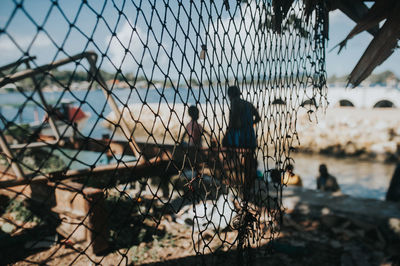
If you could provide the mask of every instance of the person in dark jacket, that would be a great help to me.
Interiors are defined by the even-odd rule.
[[[240,98],[240,89],[236,86],[230,86],[227,91],[230,102],[229,123],[224,137],[222,141],[222,146],[228,149],[224,160],[231,162],[235,173],[229,174],[230,182],[238,188],[238,193],[241,194],[244,200],[247,201],[252,197],[250,192],[254,187],[254,182],[257,177],[257,158],[255,152],[257,145],[257,141],[254,126],[257,123],[261,120],[257,110],[252,103],[251,103]]]
[[[245,148],[256,149],[257,143],[255,132],[253,126],[261,120],[256,108],[251,103],[240,98],[240,89],[236,86],[230,86],[228,89],[228,96],[230,100],[231,104],[230,112],[229,117],[229,124],[224,138],[222,143],[224,147],[239,148]]]

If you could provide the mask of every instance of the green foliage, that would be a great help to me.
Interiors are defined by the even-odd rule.
[[[47,173],[59,171],[65,169],[66,165],[64,161],[59,157],[51,153],[44,149],[30,149],[23,152],[17,155],[17,160],[22,162],[22,168],[25,173],[29,173],[38,169],[43,173]],[[8,165],[8,161],[3,159],[0,163]]]
[[[389,78],[395,78],[399,83],[400,79],[400,78],[395,75],[392,71],[391,71],[388,70],[383,72],[375,74],[371,74],[366,80],[366,81],[371,83],[374,84],[378,83],[385,84]],[[341,76],[340,76],[333,75],[328,78],[328,83],[343,82],[347,82],[348,77],[347,75]]]
[[[382,72],[378,74],[374,74],[370,75],[370,76],[367,80],[371,82],[372,83],[386,83],[386,81],[388,78],[392,78],[394,77],[398,80],[399,80],[392,71],[387,70],[387,71]]]
[[[9,135],[18,140],[20,140],[27,139],[31,134],[31,132],[29,124],[21,124],[17,125],[12,125],[7,128],[4,132],[4,135]]]
[[[339,77],[335,75],[333,75],[329,77],[328,76],[327,83],[345,82],[346,82],[348,77],[347,75],[341,76]]]
[[[264,20],[260,21],[259,28],[261,30],[269,29],[273,29],[282,28],[282,32],[289,32],[292,30],[296,30],[293,32],[298,32],[299,36],[303,38],[309,38],[310,34],[307,28],[305,28],[305,24],[307,24],[302,19],[293,14],[288,15],[286,22],[285,20],[282,21],[282,25],[276,25],[275,26],[276,22],[274,18],[274,15],[267,13]]]
[[[38,224],[42,222],[41,218],[32,213],[32,211],[27,208],[24,203],[25,202],[15,199],[11,201],[5,210],[5,213],[13,213],[16,220],[20,221],[29,222],[34,222]]]
[[[63,84],[67,84],[70,82],[80,82],[88,80],[88,75],[86,72],[80,71],[75,72],[68,70],[61,71],[55,70],[53,71],[51,71],[51,75],[49,78],[51,82],[52,78],[54,80],[56,80],[62,83]]]

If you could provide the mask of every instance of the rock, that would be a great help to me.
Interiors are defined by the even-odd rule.
[[[283,218],[283,222],[284,226],[292,227],[297,230],[299,231],[303,231],[304,229],[303,227],[294,221],[287,215],[286,214]]]
[[[16,228],[16,226],[12,224],[8,223],[5,223],[1,226],[1,230],[6,233],[11,234]]]
[[[333,248],[338,249],[342,247],[342,246],[340,242],[336,240],[331,240],[329,243]]]
[[[369,256],[369,255],[363,252],[362,252],[360,248],[355,247],[351,250],[351,254],[354,264],[354,265],[361,266],[369,266],[370,264],[368,260]]]
[[[337,226],[341,223],[341,219],[338,217],[334,215],[325,215],[321,216],[321,223],[326,226],[330,228]]]
[[[220,195],[216,201],[210,200],[203,202],[198,203],[197,205],[188,207],[184,213],[180,212],[181,216],[176,218],[176,222],[189,225],[194,222],[194,231],[203,231],[208,229],[217,230],[219,231],[224,229],[229,226],[229,222],[233,217],[235,208],[233,203],[234,197],[230,194],[226,195]]]
[[[321,211],[322,215],[329,215],[331,212],[329,208],[324,207]]]
[[[387,122],[383,121],[381,121],[377,122],[374,126],[374,130],[375,129],[378,131],[382,131],[382,130],[387,128],[388,126]]]
[[[398,218],[390,218],[388,222],[389,226],[389,227],[394,234],[400,239],[400,219]]]
[[[345,145],[344,149],[345,153],[351,155],[356,154],[357,150],[358,152],[356,145],[354,143],[350,142],[349,142]]]
[[[342,253],[341,260],[341,266],[351,266],[355,265],[353,263],[350,255],[346,253],[344,253],[343,255]]]
[[[395,142],[391,141],[386,141],[388,142],[382,142],[374,144],[370,146],[370,151],[377,154],[381,154],[388,153],[393,154],[395,153],[397,149],[397,145]]]
[[[362,221],[358,219],[352,219],[351,221],[353,224],[354,225],[362,229],[367,231],[371,230],[375,228],[375,226],[368,223]]]

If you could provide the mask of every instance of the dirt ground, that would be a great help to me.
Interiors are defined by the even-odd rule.
[[[66,265],[70,264],[81,265],[187,265],[238,265],[247,263],[255,265],[399,265],[400,244],[387,239],[379,230],[372,225],[358,221],[332,216],[328,216],[316,219],[292,213],[285,215],[279,235],[271,242],[264,241],[259,249],[246,250],[244,258],[241,262],[237,251],[224,248],[211,255],[208,249],[204,250],[205,255],[197,256],[193,250],[192,231],[190,226],[178,224],[168,215],[162,221],[156,230],[154,230],[155,223],[145,219],[144,225],[150,230],[145,231],[141,230],[139,234],[145,235],[141,243],[137,243],[128,248],[122,248],[114,247],[101,256],[90,255],[90,249],[85,250],[79,249],[60,239],[49,248],[40,250],[36,249],[16,248],[3,249],[1,257],[3,263],[11,265],[31,265],[35,264],[48,265]],[[234,241],[237,233],[233,231],[225,233],[227,240]]]

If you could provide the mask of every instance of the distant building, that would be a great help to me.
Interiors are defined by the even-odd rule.
[[[344,87],[333,87],[328,89],[328,93],[327,97],[331,107],[347,107],[370,108],[400,108],[400,90],[393,87],[378,85],[377,84],[373,85],[372,84],[369,86],[363,86],[352,89]]]

